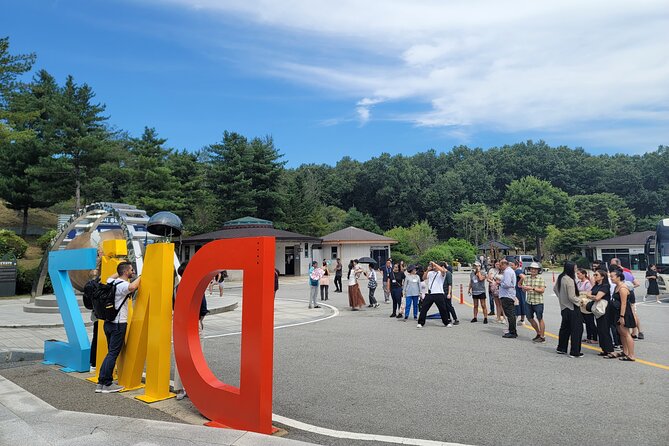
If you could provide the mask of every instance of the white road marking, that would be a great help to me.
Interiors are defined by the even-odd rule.
[[[273,413],[273,421],[290,427],[317,434],[330,437],[355,440],[383,442],[407,445],[424,446],[466,446],[458,443],[443,442],[439,441],[408,438],[382,435],[370,434],[342,431],[319,427],[288,418]]]
[[[323,321],[338,316],[340,312],[336,307],[324,303],[320,303],[319,305],[327,307],[334,311],[333,313],[325,317],[320,318],[303,322],[296,323],[277,326],[274,327],[275,330],[293,327],[310,324]],[[227,333],[215,335],[204,336],[203,339],[207,339],[223,337],[237,335],[241,334],[241,330],[236,332]],[[277,300],[284,300],[296,302],[300,302],[307,303],[307,301],[295,299],[277,298]]]

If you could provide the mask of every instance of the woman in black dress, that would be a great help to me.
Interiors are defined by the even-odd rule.
[[[614,347],[611,335],[609,317],[610,319],[608,304],[607,307],[607,312],[596,319],[596,324],[599,344],[602,351],[599,355],[609,359],[617,357],[614,354]],[[601,269],[594,272],[594,280],[595,284],[589,292],[588,297],[595,302],[602,300],[607,301],[610,305],[610,285],[608,279],[608,275],[605,270]]]
[[[650,297],[654,296],[656,299],[656,303],[660,303],[659,296],[659,289],[657,281],[657,268],[655,264],[651,264],[646,272],[646,280],[648,284],[647,287],[646,297]]]
[[[629,330],[636,327],[635,319],[632,312],[631,303],[629,299],[630,293],[625,282],[625,277],[622,270],[615,270],[610,273],[611,282],[615,285],[615,289],[611,299],[611,304],[615,310],[611,313],[615,321],[611,321],[616,324],[623,348],[623,352],[620,356],[620,360],[627,361],[635,361],[634,346],[634,342]]]

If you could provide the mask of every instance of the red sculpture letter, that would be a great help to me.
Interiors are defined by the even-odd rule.
[[[216,423],[236,429],[252,431],[265,434],[272,434],[272,394],[273,360],[275,239],[271,237],[249,238],[213,241],[199,249],[187,266],[178,289],[174,312],[174,343],[175,357],[182,381],[192,402],[204,416]],[[243,270],[243,292],[240,384],[239,388],[224,383],[217,379],[206,363],[199,340],[198,323],[201,300],[210,281],[218,272],[225,269],[232,270]]]

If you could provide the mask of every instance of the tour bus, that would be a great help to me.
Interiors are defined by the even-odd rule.
[[[656,263],[659,276],[657,280],[660,294],[665,294],[669,293],[669,217],[659,221],[654,235],[649,236],[645,245],[645,253],[648,260],[649,264]]]

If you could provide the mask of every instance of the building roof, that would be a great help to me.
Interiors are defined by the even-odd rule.
[[[223,226],[226,227],[238,227],[242,226],[249,227],[273,227],[273,222],[271,221],[248,216],[247,216],[240,218],[236,219],[225,222]]]
[[[371,242],[376,243],[395,244],[397,241],[388,237],[351,226],[344,229],[326,235],[322,237],[323,244],[343,244]]]
[[[273,222],[248,216],[225,222],[222,229],[212,232],[184,238],[181,242],[206,242],[220,239],[243,238],[267,236],[275,237],[278,241],[304,241],[312,243],[319,243],[322,239],[315,237],[309,236],[274,228]]]
[[[491,246],[497,249],[504,250],[513,250],[514,248],[503,243],[498,241],[491,240],[482,244],[477,246],[478,251],[479,250],[487,250],[491,249]]]
[[[181,242],[207,242],[220,239],[243,238],[267,236],[275,237],[279,241],[293,240],[294,241],[303,241],[313,243],[321,242],[319,238],[277,229],[264,227],[251,227],[235,228],[231,228],[193,236],[184,238]]]
[[[629,245],[644,246],[647,238],[656,233],[653,231],[643,231],[641,232],[637,232],[626,235],[611,238],[607,239],[583,243],[583,246],[590,247],[597,247],[614,246]]]

